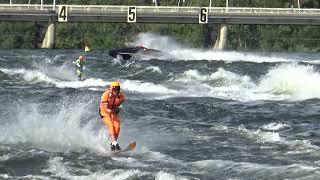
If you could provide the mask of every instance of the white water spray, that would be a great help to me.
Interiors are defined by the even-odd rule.
[[[142,45],[148,48],[159,50],[170,55],[171,56],[164,56],[159,59],[168,60],[210,60],[221,61],[219,60],[231,62],[236,61],[244,61],[261,63],[264,62],[289,62],[293,60],[292,58],[283,56],[281,58],[280,54],[268,55],[263,55],[258,53],[242,52],[229,51],[225,51],[210,49],[192,48],[188,45],[184,45],[177,41],[174,37],[168,36],[164,36],[152,33],[139,33],[133,42],[128,43],[129,46],[133,46]]]
[[[101,122],[101,127],[99,131],[94,131],[94,124],[101,120],[89,110],[93,103],[92,98],[88,97],[81,99],[77,97],[73,97],[71,98],[66,98],[55,104],[43,105],[30,103],[20,104],[12,108],[16,113],[15,117],[11,117],[9,123],[2,128],[2,134],[0,138],[0,143],[10,143],[14,144],[21,143],[30,144],[34,147],[51,151],[63,152],[68,151],[73,151],[90,150],[96,152],[105,152],[106,150],[107,133],[103,124]]]

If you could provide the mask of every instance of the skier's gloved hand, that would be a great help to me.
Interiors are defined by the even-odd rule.
[[[118,114],[120,110],[118,109],[120,108],[114,108],[113,111],[113,113]]]

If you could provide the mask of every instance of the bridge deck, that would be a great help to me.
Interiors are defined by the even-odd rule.
[[[208,9],[208,23],[239,24],[290,24],[313,25],[320,25],[320,9],[275,8],[265,8],[231,7],[227,8],[223,7],[212,7]],[[136,23],[190,23],[199,24],[199,17],[200,7],[190,7],[142,6],[136,6],[137,18]],[[68,22],[127,22],[128,10],[128,6],[89,5],[67,5],[68,13]],[[0,20],[5,21],[58,21],[58,12],[59,6],[45,5],[38,5],[16,4],[12,5],[8,4],[0,4]]]

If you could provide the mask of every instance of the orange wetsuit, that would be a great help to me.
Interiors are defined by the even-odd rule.
[[[102,119],[102,120],[107,127],[110,135],[114,135],[117,138],[119,136],[120,130],[120,119],[119,114],[112,112],[112,110],[119,107],[123,102],[125,98],[125,97],[124,93],[120,91],[121,92],[117,95],[115,95],[113,94],[111,89],[108,89],[102,94],[100,104],[99,113]]]

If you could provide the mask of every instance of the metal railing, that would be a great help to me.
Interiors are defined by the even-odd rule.
[[[304,15],[313,16],[320,16],[320,9],[309,9],[287,8],[263,8],[241,7],[208,7],[209,15],[226,15],[231,14],[248,15],[252,15],[256,16],[260,14],[262,15],[289,16],[287,15],[306,16]],[[200,7],[183,7],[161,6],[136,6],[137,12],[139,14],[167,14],[182,15],[198,15]],[[85,13],[100,14],[109,13],[126,14],[129,6],[121,6],[99,5],[67,5],[69,13]],[[52,5],[28,4],[0,4],[0,11],[49,11],[57,11],[59,5],[54,6]]]
[[[17,11],[32,10],[41,11],[45,10],[46,11],[50,10],[54,10],[54,6],[53,5],[49,5],[33,4],[0,4],[0,10],[13,11]]]

